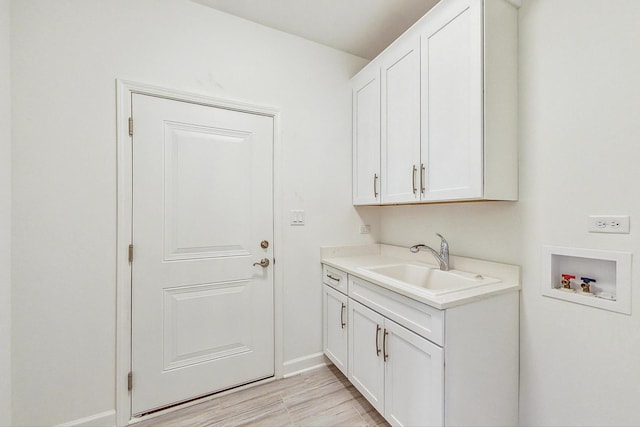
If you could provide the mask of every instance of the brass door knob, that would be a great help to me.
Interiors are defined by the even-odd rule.
[[[260,244],[261,248],[266,249],[269,247],[269,242],[266,240],[262,240]]]

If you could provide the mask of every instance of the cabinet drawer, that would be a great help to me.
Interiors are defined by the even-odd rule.
[[[353,276],[349,276],[349,296],[357,301],[423,337],[441,346],[444,346],[444,311],[436,309],[427,305],[403,296],[379,286]]]
[[[328,285],[345,294],[349,293],[348,292],[348,286],[347,273],[329,266],[323,264],[323,283]]]

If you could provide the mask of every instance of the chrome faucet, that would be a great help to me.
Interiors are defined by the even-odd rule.
[[[409,248],[412,253],[417,253],[422,250],[427,250],[431,252],[434,257],[438,260],[440,266],[440,270],[447,271],[450,269],[449,264],[449,245],[445,238],[441,234],[437,233],[436,234],[441,240],[440,252],[437,251],[430,247],[423,244],[418,244],[413,246]]]

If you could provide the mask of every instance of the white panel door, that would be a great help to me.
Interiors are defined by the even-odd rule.
[[[324,353],[344,375],[348,375],[347,369],[348,333],[347,321],[348,313],[347,309],[348,301],[348,297],[326,285],[323,285],[323,316],[324,320],[323,341]]]
[[[273,197],[272,193],[273,121],[270,117],[144,95],[134,94],[131,99],[135,129],[133,141],[133,230],[134,260],[132,264],[132,414],[138,414],[274,375],[273,308],[273,267],[253,266],[255,261],[272,259],[273,244],[264,250],[259,243],[263,240],[273,243]]]
[[[379,314],[353,300],[349,300],[349,373],[348,377],[351,382],[379,413],[384,412],[384,364],[382,351],[384,318]]]
[[[420,175],[421,171],[420,156],[420,70],[420,39],[416,37],[403,40],[384,54],[381,64],[382,72],[381,81],[382,85],[381,102],[382,108],[381,119],[382,169],[384,178],[382,184],[382,203],[395,203],[419,201],[421,194]]]
[[[425,165],[425,200],[445,200],[481,198],[483,194],[483,134],[482,9],[482,0],[452,0],[437,6],[430,14],[421,39],[422,61],[422,101],[423,109],[422,132],[422,154]]]
[[[380,161],[380,82],[379,67],[374,67],[363,71],[353,79],[353,196],[353,205],[362,205],[380,204],[380,190],[381,186]]]
[[[385,368],[385,417],[392,425],[403,426],[442,426],[444,422],[444,368],[443,349],[390,320],[385,319],[386,346],[384,350],[387,357]]]

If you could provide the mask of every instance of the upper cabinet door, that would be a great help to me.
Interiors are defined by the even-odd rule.
[[[483,197],[483,53],[482,0],[450,0],[431,11],[421,36],[422,63],[421,80],[422,104],[422,161],[425,165],[423,181],[426,191],[423,200],[444,200],[477,199]]]
[[[379,68],[373,67],[361,71],[353,80],[353,205],[365,205],[380,204],[381,199],[380,194],[381,183],[380,162],[380,79]]]
[[[419,201],[421,192],[420,179],[420,93],[418,89],[420,85],[420,40],[417,36],[400,40],[383,55],[381,62],[381,112],[382,168],[384,179],[382,185],[382,203],[398,203]]]

